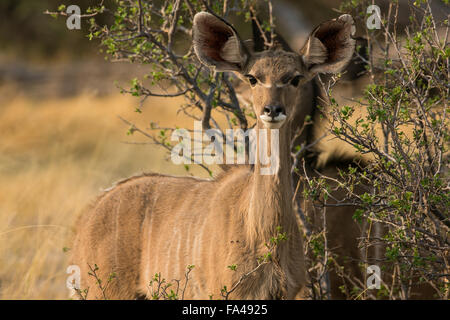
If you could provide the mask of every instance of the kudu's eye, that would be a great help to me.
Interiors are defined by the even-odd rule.
[[[252,87],[256,85],[258,81],[254,76],[250,75],[246,75],[246,76],[250,83]]]
[[[302,75],[298,75],[293,78],[292,79],[290,82],[290,84],[296,87],[297,87],[300,81],[303,77]]]

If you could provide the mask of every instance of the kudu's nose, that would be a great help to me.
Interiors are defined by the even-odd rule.
[[[264,114],[270,117],[275,118],[281,114],[285,113],[284,112],[284,108],[280,106],[277,106],[272,105],[268,106],[265,106],[264,109]]]

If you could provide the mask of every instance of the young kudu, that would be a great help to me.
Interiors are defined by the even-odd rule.
[[[149,174],[124,180],[101,196],[79,219],[78,230],[73,248],[72,263],[81,267],[81,289],[89,287],[89,298],[100,298],[102,293],[94,277],[88,275],[88,266],[98,265],[97,277],[105,281],[112,272],[116,273],[105,294],[112,299],[132,299],[138,296],[150,297],[149,283],[156,273],[167,279],[183,279],[187,265],[195,265],[183,298],[194,299],[219,298],[223,287],[231,288],[240,278],[243,273],[254,269],[258,264],[257,259],[268,252],[266,245],[277,232],[279,226],[287,235],[287,240],[280,242],[273,250],[272,260],[243,280],[228,298],[237,299],[274,299],[299,297],[306,284],[302,237],[293,203],[293,190],[291,174],[291,135],[296,123],[303,123],[306,116],[311,115],[315,106],[311,104],[315,93],[310,81],[319,72],[335,72],[341,70],[351,57],[354,49],[354,41],[351,36],[354,27],[352,18],[348,15],[326,22],[314,30],[300,54],[278,50],[251,53],[244,45],[234,28],[222,19],[203,11],[195,16],[193,28],[194,49],[201,62],[220,71],[233,71],[250,83],[253,96],[253,107],[257,116],[256,133],[262,135],[258,129],[267,129],[269,137],[274,129],[279,131],[279,157],[274,175],[262,175],[258,149],[254,167],[238,166],[225,172],[215,180],[210,180]],[[274,153],[273,144],[269,142],[268,153]],[[237,271],[231,271],[226,266],[237,265]]]
[[[302,117],[292,122],[292,133],[302,129],[304,134],[293,141],[293,148],[302,144],[311,146],[304,158],[305,162],[305,168],[302,161],[297,162],[297,172],[302,174],[306,168],[308,177],[317,177],[321,174],[336,181],[327,180],[330,190],[329,204],[334,204],[335,199],[340,200],[345,199],[345,191],[339,188],[336,182],[340,180],[339,170],[347,170],[350,163],[356,161],[361,165],[370,159],[361,158],[361,155],[356,153],[351,145],[332,138],[327,117],[322,116],[327,113],[327,97],[316,77],[302,83],[298,90],[303,91],[302,98],[298,103],[297,108],[311,110],[312,125],[304,126]],[[353,280],[357,279],[363,284],[364,276],[359,264],[365,257],[365,253],[359,249],[359,240],[363,232],[364,224],[356,223],[353,217],[357,207],[353,206],[339,206],[327,208],[326,214],[314,207],[312,202],[302,196],[305,180],[294,172],[293,177],[294,186],[297,190],[296,195],[297,201],[309,222],[316,230],[326,230],[327,249],[339,266],[343,268],[343,272]],[[354,86],[359,75],[364,69],[365,63],[356,54],[349,62],[350,49],[354,46],[351,40],[345,54],[346,58],[331,69],[319,69],[323,73],[333,73],[339,70],[343,72],[346,87]],[[345,299],[348,295],[339,288],[343,286],[350,290],[353,286],[349,281],[340,276],[336,270],[337,266],[333,266],[329,273],[329,298],[334,299]],[[326,22],[317,27],[310,37],[314,34],[323,44],[330,40],[330,35],[334,32],[341,30],[347,30],[342,25],[347,20],[341,19]],[[263,51],[264,45],[264,38],[256,24],[252,24],[254,51]],[[241,100],[251,105],[252,95],[246,84],[240,84],[237,89]],[[363,48],[358,51],[364,55],[367,42],[362,38],[354,38],[356,44]],[[277,33],[276,38],[285,51],[292,52],[288,44]],[[341,95],[343,90],[338,83],[334,91]],[[323,112],[315,112],[314,106],[322,105]],[[352,97],[353,92],[350,93],[347,87],[346,94]],[[348,37],[348,34],[340,33],[344,37]],[[349,103],[343,100],[342,104]],[[332,46],[328,45],[328,49]]]

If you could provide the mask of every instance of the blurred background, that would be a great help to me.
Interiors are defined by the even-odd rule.
[[[206,175],[203,171],[193,168],[190,172],[165,160],[165,153],[157,147],[149,144],[137,144],[139,137],[126,135],[128,128],[117,116],[121,116],[145,128],[152,121],[168,126],[182,126],[187,119],[175,113],[184,98],[160,99],[147,99],[142,116],[133,111],[140,104],[137,98],[121,94],[118,85],[126,86],[130,80],[147,72],[144,66],[106,61],[97,42],[87,40],[87,22],[82,20],[80,30],[68,30],[65,17],[53,18],[42,13],[47,10],[55,12],[59,5],[78,4],[82,11],[100,1],[78,0],[0,0],[0,299],[67,299],[66,278],[67,259],[73,222],[78,213],[105,188],[111,186],[113,182],[131,175],[151,171],[164,173]],[[340,1],[332,0],[300,1],[278,0],[274,2],[274,12],[279,31],[294,49],[298,50],[314,26],[338,15],[333,9],[339,7]],[[376,1],[383,11],[388,1]],[[250,35],[249,27],[243,27],[242,35]],[[407,17],[400,23],[407,23]]]

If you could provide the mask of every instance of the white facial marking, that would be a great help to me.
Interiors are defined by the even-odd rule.
[[[261,114],[263,115],[260,115],[260,119],[265,122],[269,122],[272,121],[272,117],[269,116],[265,114]]]
[[[271,88],[275,85],[271,83],[265,84],[267,83],[258,83],[258,85],[260,85],[266,88]],[[287,86],[289,83],[284,84],[282,83],[277,83],[276,82],[275,87],[280,88]]]
[[[280,114],[277,116],[273,118],[265,114],[261,114],[263,115],[260,115],[260,119],[261,119],[265,127],[271,129],[278,129],[282,126],[286,119],[287,118],[285,114]]]
[[[277,122],[281,122],[286,120],[286,115],[284,114],[280,114],[273,119]]]
[[[274,83],[268,83],[258,82],[257,85],[260,85],[266,88],[272,88],[274,85],[277,88],[282,88],[287,86],[290,85],[290,82],[284,83],[280,82]],[[295,72],[292,77],[291,79],[295,78],[297,76],[301,74],[299,72]]]
[[[272,86],[272,84],[270,83],[266,84],[264,83],[258,83],[261,85],[266,88],[271,88]]]

